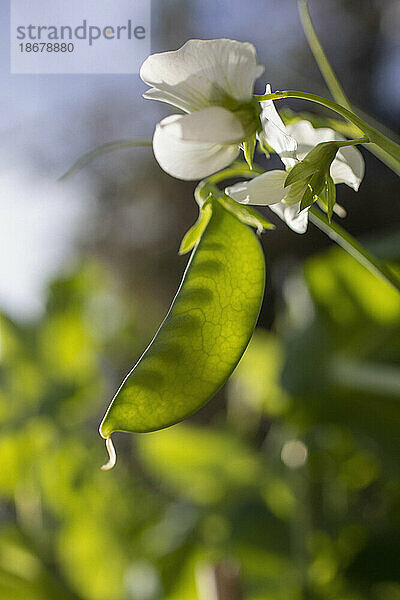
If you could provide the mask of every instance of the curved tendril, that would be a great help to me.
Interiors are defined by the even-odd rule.
[[[110,437],[105,440],[106,447],[109,457],[109,458],[108,462],[104,464],[100,469],[105,471],[111,469],[115,466],[117,458],[115,448],[111,439],[111,437]]]

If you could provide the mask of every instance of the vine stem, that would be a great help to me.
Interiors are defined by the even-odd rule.
[[[370,139],[366,136],[362,137],[357,139],[344,141],[342,142],[338,142],[340,143],[340,147],[351,146],[363,144],[366,144],[370,142]]]
[[[387,266],[372,255],[356,240],[345,230],[341,226],[334,222],[330,222],[326,216],[315,207],[309,208],[309,215],[310,221],[357,260],[361,264],[366,267],[369,271],[383,279],[397,290],[400,291],[400,278]]]
[[[360,129],[368,136],[369,140],[377,145],[388,153],[395,160],[400,164],[400,146],[395,142],[367,123],[350,110],[333,101],[317,95],[309,93],[290,90],[288,91],[281,91],[268,94],[254,96],[258,101],[273,100],[278,100],[286,98],[296,98],[311,101],[319,104],[339,114],[347,120],[351,122]]]
[[[299,12],[304,32],[309,44],[311,50],[327,86],[331,93],[334,100],[352,112],[353,109],[351,104],[326,56],[324,49],[318,37],[314,27],[308,7],[307,0],[298,0]],[[373,144],[366,147],[371,152],[398,175],[400,176],[400,163],[379,146]],[[382,132],[386,130],[388,136],[394,139],[395,135],[385,126],[378,122],[369,115],[364,114],[357,108],[356,112],[365,120]]]

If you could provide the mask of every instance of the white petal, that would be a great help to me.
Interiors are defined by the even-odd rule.
[[[182,97],[172,92],[161,90],[155,88],[151,88],[144,93],[143,97],[147,99],[159,100],[159,101],[168,103],[173,106],[184,111],[185,113],[191,112],[192,108],[190,101],[185,101]]]
[[[227,166],[233,162],[240,152],[238,145],[229,145],[202,143],[182,140],[170,134],[170,128],[164,125],[172,123],[176,120],[181,119],[182,115],[171,115],[159,123],[156,127],[153,138],[153,149],[155,157],[162,169],[171,175],[177,178],[187,180],[194,180],[203,178]]]
[[[303,160],[305,157],[317,144],[328,141],[342,140],[346,139],[332,129],[328,128],[314,128],[310,122],[306,120],[300,120],[287,126],[287,131],[297,140],[297,155],[299,160]]]
[[[271,206],[270,205],[270,209],[282,219],[291,229],[300,234],[305,233],[307,229],[308,223],[308,208],[300,212],[300,203],[292,206],[289,206],[283,201],[279,203]]]
[[[314,128],[310,122],[306,120],[299,120],[287,126],[287,132],[297,140],[297,155],[300,160],[303,160],[306,155],[319,143],[329,141],[338,141],[346,139],[332,129],[328,128]]]
[[[335,184],[344,183],[351,187],[356,191],[357,191],[364,175],[365,165],[361,152],[354,146],[348,146],[340,149],[337,154],[336,157],[331,166],[330,172]]]
[[[279,155],[286,168],[290,168],[296,164],[296,156],[297,142],[288,132],[274,105],[273,101],[267,100],[260,103],[262,108],[261,119],[263,130],[260,135],[261,142],[266,141],[268,145],[272,147]],[[267,84],[265,94],[271,94],[271,86]]]
[[[236,201],[243,204],[262,205],[270,205],[280,202],[285,196],[287,191],[284,187],[284,182],[286,178],[287,174],[284,170],[273,170],[265,173],[249,181],[245,181],[226,188],[225,192]]]
[[[264,68],[257,64],[256,53],[253,44],[224,39],[214,40],[189,40],[179,50],[155,54],[148,57],[141,67],[140,76],[144,82],[160,91],[156,95],[153,90],[145,93],[145,97],[150,97],[167,102],[188,112],[196,111],[211,105],[223,103],[227,96],[242,102],[247,102],[251,100],[254,82],[262,73]]]
[[[231,112],[221,107],[214,106],[189,114],[180,116],[172,120],[164,119],[161,123],[161,127],[168,128],[168,135],[174,136],[182,140],[188,141],[223,144],[232,143],[240,143],[245,136],[245,132],[239,119]]]

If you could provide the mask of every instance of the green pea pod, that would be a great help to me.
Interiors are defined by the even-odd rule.
[[[227,380],[239,361],[252,335],[259,313],[265,287],[265,264],[261,246],[253,231],[224,209],[217,199],[212,199],[212,216],[202,237],[193,251],[178,291],[169,311],[154,338],[137,363],[126,377],[111,403],[100,426],[100,434],[105,439],[110,458],[104,469],[111,468],[115,462],[115,453],[110,437],[114,431],[135,432],[148,432],[164,428],[183,420],[203,406]]]

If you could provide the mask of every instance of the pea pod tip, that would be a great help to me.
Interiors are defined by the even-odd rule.
[[[111,439],[111,437],[109,437],[105,439],[106,448],[109,456],[109,458],[108,462],[101,466],[101,470],[105,471],[110,470],[115,466],[117,458],[115,448]]]

